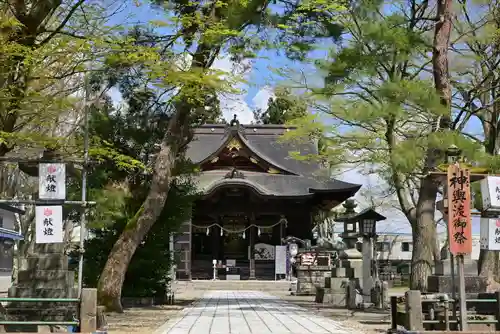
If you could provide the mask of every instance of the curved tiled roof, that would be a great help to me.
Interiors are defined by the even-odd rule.
[[[245,128],[240,126],[235,132],[235,127],[231,128],[225,125],[205,125],[196,129],[194,138],[188,147],[185,155],[194,163],[200,163],[214,155],[218,150],[223,148],[225,143],[236,135],[256,156],[281,169],[296,175],[311,176],[321,168],[317,163],[306,161],[300,161],[289,156],[291,151],[303,154],[313,154],[318,152],[315,143],[296,143],[280,141],[279,138],[288,128],[280,125],[250,125]]]
[[[205,171],[194,177],[200,191],[207,195],[221,187],[238,185],[250,187],[261,196],[296,197],[311,197],[318,193],[335,193],[342,194],[345,199],[352,196],[358,191],[361,186],[337,180],[332,180],[320,181],[314,178],[296,175],[270,174],[257,172],[242,171],[242,177],[227,177],[232,171],[226,170]]]
[[[309,197],[334,195],[335,199],[340,202],[354,195],[362,186],[332,179],[319,179],[314,176],[322,171],[318,163],[298,160],[290,157],[290,151],[299,152],[303,154],[317,154],[317,146],[313,141],[299,144],[279,140],[280,136],[288,131],[287,127],[280,125],[266,125],[232,126],[220,125],[205,125],[195,129],[195,135],[186,152],[186,157],[196,164],[201,164],[218,154],[220,150],[224,149],[232,138],[236,138],[259,158],[267,161],[270,165],[289,173],[287,174],[275,174],[245,171],[216,170],[202,172],[195,177],[199,191],[208,195],[221,187],[238,185],[250,188],[261,196],[275,197]]]

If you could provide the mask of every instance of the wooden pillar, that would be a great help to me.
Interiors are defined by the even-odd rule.
[[[180,280],[191,280],[191,263],[192,241],[192,231],[191,216],[187,220],[182,223],[178,231],[174,237],[174,248],[178,261],[176,271],[177,269],[177,275]]]
[[[210,260],[218,260],[219,256],[219,251],[220,247],[219,242],[220,244],[220,229],[216,226],[214,226],[210,228],[210,230],[209,234],[211,238],[212,248],[212,259]]]
[[[249,279],[251,280],[256,279],[255,274],[255,259],[254,255],[255,235],[255,227],[251,227],[249,230],[249,242],[250,250],[249,269],[250,273],[249,274]]]

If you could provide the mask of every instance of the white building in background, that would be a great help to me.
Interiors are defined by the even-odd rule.
[[[412,237],[412,233],[379,233],[375,247],[377,260],[384,261],[410,261],[412,256],[413,246]],[[471,256],[471,260],[478,260],[480,249],[479,238],[480,238],[479,234],[473,234],[473,248]],[[446,233],[441,233],[438,235],[439,247],[441,249],[445,243],[446,239]]]
[[[16,207],[4,204],[0,204],[0,293],[5,293],[11,285],[12,272],[13,268],[14,248],[15,240],[20,240],[24,238],[20,233],[15,230],[16,215],[23,215],[25,211]]]

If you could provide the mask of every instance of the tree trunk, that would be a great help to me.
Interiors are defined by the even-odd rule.
[[[452,23],[452,0],[441,0],[437,2],[437,21],[435,29],[433,44],[433,55],[432,59],[433,69],[433,74],[436,91],[440,96],[442,105],[449,109],[449,113],[445,114],[440,125],[439,125],[441,129],[450,127],[451,111],[450,107],[451,103],[451,85],[449,76],[448,53]]]
[[[413,228],[413,236],[414,248],[412,256],[412,270],[410,284],[411,289],[415,289],[425,292],[427,288],[427,278],[432,272],[433,258],[437,255],[435,213],[438,187],[436,181],[426,176],[422,181],[420,188],[417,206],[417,221]],[[439,131],[450,128],[451,110],[451,87],[448,64],[448,49],[452,24],[451,5],[451,0],[442,0],[437,2],[437,21],[434,34],[433,49],[433,73],[436,90],[440,97],[441,103],[446,109],[445,114],[433,126],[433,131]],[[425,164],[425,172],[434,169],[442,155],[442,150],[435,147],[428,147]]]
[[[435,243],[436,239],[436,226],[434,218],[436,204],[437,184],[430,178],[425,178],[422,182],[420,189],[416,211],[417,219],[416,224],[412,224],[413,240],[413,246],[410,285],[411,290],[419,290],[423,292],[427,291],[427,278],[432,272],[436,247]]]
[[[162,141],[161,147],[156,159],[150,190],[141,208],[127,225],[112,249],[98,282],[98,302],[105,307],[107,311],[123,312],[121,301],[121,292],[128,266],[137,248],[161,214],[169,193],[172,171],[175,165],[177,155],[186,135],[188,127],[188,118],[190,110],[188,106],[181,106],[169,123],[169,127]]]

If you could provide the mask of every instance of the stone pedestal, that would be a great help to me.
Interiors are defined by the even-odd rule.
[[[331,277],[325,278],[325,285],[323,302],[336,307],[353,307],[359,303],[359,296],[356,291],[360,285],[360,277],[362,277],[362,254],[357,250],[353,248],[342,251],[339,256],[338,266],[331,270]]]
[[[332,277],[325,278],[325,294],[324,303],[332,304],[336,307],[347,307],[347,290],[349,282],[349,278],[347,276],[346,268],[334,268],[332,272]]]
[[[435,274],[428,277],[427,284],[428,282],[428,292],[433,293],[447,293],[451,294],[453,290],[453,286],[452,282],[450,260],[446,258],[446,260],[435,262]],[[466,257],[464,264],[465,286],[466,293],[477,293],[486,292],[487,286],[487,278],[479,276],[477,275],[478,270],[477,261]],[[458,274],[455,268],[455,287],[458,294]]]
[[[75,273],[68,270],[68,258],[63,251],[63,244],[37,244],[34,248],[34,254],[31,254],[21,261],[17,284],[11,287],[8,291],[8,296],[14,298],[78,298],[78,292],[76,282]],[[25,321],[72,321],[78,318],[78,303],[52,303],[38,302],[34,303],[22,302],[11,302],[5,307],[10,320]],[[22,331],[32,331],[37,326],[22,326]],[[16,329],[21,328],[16,325]]]
[[[331,266],[308,266],[298,265],[296,271],[297,269],[297,295],[312,295],[316,294],[316,287],[325,288],[325,278],[331,276]]]
[[[438,261],[435,264],[435,276],[451,275],[451,270],[450,261],[451,260],[447,259],[446,260]],[[466,276],[473,276],[477,275],[478,271],[478,264],[476,260],[472,260],[466,258],[464,262],[464,272]],[[456,275],[457,271],[455,268],[455,273]]]
[[[453,286],[451,276],[442,276],[430,275],[427,280],[428,286],[428,293],[446,293],[451,294],[453,290]],[[465,287],[466,293],[476,293],[486,292],[487,286],[487,277],[477,276],[469,276],[465,275]],[[458,277],[456,277],[455,287],[458,294],[458,290],[457,286],[458,282]]]

